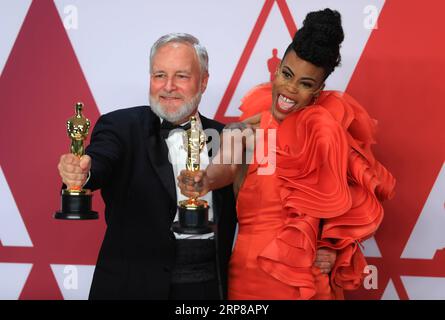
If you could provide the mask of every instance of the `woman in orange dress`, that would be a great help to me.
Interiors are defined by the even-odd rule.
[[[242,119],[251,124],[258,121],[257,127],[265,131],[264,138],[271,129],[276,132],[276,142],[265,139],[256,139],[255,149],[261,146],[266,154],[275,153],[274,174],[261,174],[263,168],[271,165],[270,159],[256,155],[244,172],[239,165],[209,165],[205,172],[195,176],[195,186],[181,181],[185,195],[199,194],[234,181],[242,181],[237,197],[239,230],[229,267],[229,299],[343,299],[343,290],[357,289],[361,282],[366,262],[358,244],[373,235],[382,221],[383,211],[380,201],[392,197],[395,179],[374,157],[370,148],[374,141],[375,123],[361,106],[350,96],[337,92],[323,91],[324,82],[340,61],[339,47],[343,39],[340,13],[327,9],[321,11],[309,13],[287,50],[273,82],[254,88],[243,100],[241,109],[244,113]],[[330,274],[324,274],[313,265],[317,248],[329,248],[337,251],[337,258]]]

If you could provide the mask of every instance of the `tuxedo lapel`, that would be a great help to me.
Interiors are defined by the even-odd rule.
[[[175,179],[172,166],[168,158],[168,147],[164,139],[160,138],[160,120],[151,110],[149,106],[148,114],[145,131],[147,134],[145,141],[146,141],[146,147],[149,159],[154,168],[154,170],[158,176],[162,184],[174,202],[177,202]]]
[[[221,124],[207,118],[200,114],[199,114],[203,130],[212,129],[217,131],[220,133],[224,126]],[[208,155],[209,159],[213,159],[213,158],[216,154],[218,150],[218,146],[213,145],[213,149],[209,147],[212,145],[211,141],[212,137],[207,137],[207,142],[206,140]]]

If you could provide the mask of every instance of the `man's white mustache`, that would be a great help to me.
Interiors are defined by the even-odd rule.
[[[182,95],[172,94],[160,94],[159,96],[162,98],[172,98],[183,99],[183,96]]]

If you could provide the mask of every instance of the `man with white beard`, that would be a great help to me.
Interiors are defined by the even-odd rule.
[[[100,189],[106,206],[105,213],[107,228],[96,266],[89,299],[221,299],[226,297],[227,267],[230,256],[236,222],[235,202],[231,186],[216,190],[204,198],[210,204],[209,219],[216,223],[216,232],[195,236],[176,234],[171,231],[171,225],[177,218],[177,203],[185,198],[179,191],[176,178],[185,167],[186,155],[181,132],[173,129],[187,125],[191,116],[195,116],[198,124],[203,130],[210,129],[221,131],[224,126],[199,114],[197,109],[208,82],[208,56],[206,50],[195,37],[187,34],[169,34],[162,37],[153,45],[150,55],[150,105],[119,110],[101,116],[94,129],[85,155],[79,159],[71,154],[62,155],[58,167],[62,179],[67,187],[80,186],[93,190]],[[205,168],[209,161],[206,146],[201,153],[201,167]]]

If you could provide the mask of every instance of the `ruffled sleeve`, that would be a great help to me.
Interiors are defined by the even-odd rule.
[[[394,194],[395,179],[383,165],[375,159],[370,146],[375,143],[376,121],[371,118],[362,106],[350,96],[344,93],[334,92],[325,92],[318,102],[342,125],[349,145],[348,160],[348,182],[352,197],[352,208],[340,216],[324,219],[318,247],[327,247],[337,250],[337,259],[331,274],[331,286],[337,298],[343,298],[343,290],[353,290],[359,287],[363,278],[363,270],[367,264],[358,244],[371,237],[381,224],[383,217],[383,208],[380,201],[392,198]]]
[[[317,246],[320,219],[335,217],[343,214],[351,207],[351,197],[346,179],[348,147],[346,138],[341,128],[329,114],[320,107],[311,107],[290,116],[278,127],[278,147],[276,163],[276,174],[282,182],[280,193],[286,217],[282,228],[278,233],[276,237],[258,256],[258,263],[263,270],[279,280],[295,287],[301,299],[309,299],[315,295],[316,291],[315,281],[312,267]]]
[[[241,105],[239,108],[242,114],[239,118],[240,122],[255,115],[261,113],[270,109],[272,104],[272,97],[271,90],[272,92],[271,82],[258,85],[253,88],[243,97],[241,101]]]

